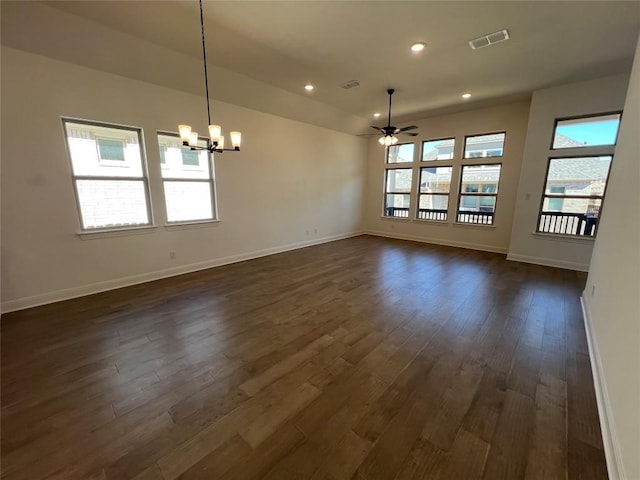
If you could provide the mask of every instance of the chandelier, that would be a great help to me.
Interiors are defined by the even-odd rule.
[[[202,0],[199,0],[200,16],[204,70],[206,100],[207,104],[208,127],[210,138],[210,145],[205,147],[198,146],[198,133],[192,131],[191,125],[179,125],[178,127],[183,146],[190,147],[191,150],[207,150],[211,153],[221,153],[225,151],[239,151],[241,142],[241,132],[235,131],[230,132],[230,139],[233,148],[224,149],[224,136],[220,125],[211,125],[209,90],[207,68],[205,34]]]

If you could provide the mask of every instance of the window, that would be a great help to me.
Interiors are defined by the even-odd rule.
[[[556,150],[555,157],[549,159],[536,232],[570,236],[595,237],[598,221],[602,205],[622,113],[616,112],[555,120],[551,149]],[[573,150],[571,155],[562,156],[561,149],[579,149],[581,156],[576,156]]]
[[[214,188],[212,164],[208,150],[194,151],[182,146],[180,138],[176,135],[159,133],[158,138],[162,168],[162,172],[167,218],[168,223],[183,222],[204,221],[214,219]],[[207,140],[199,139],[198,144],[202,146],[207,146]]]
[[[455,140],[454,138],[448,138],[446,139],[426,141],[422,143],[422,161],[446,160],[453,159],[454,154]]]
[[[406,143],[404,144],[398,144],[393,146],[389,146],[387,150],[387,163],[406,163],[413,162],[414,154],[414,143]]]
[[[552,211],[561,212],[565,201],[561,198],[557,198],[550,197],[547,203],[548,211]],[[550,194],[564,194],[567,188],[563,186],[556,186],[550,185],[549,190]]]
[[[500,175],[501,168],[501,164],[488,164],[486,165],[463,165],[461,178],[457,217],[457,222],[464,223],[492,225],[494,220]]]
[[[596,231],[597,223],[605,192],[612,155],[575,158],[571,157],[563,158],[551,158],[549,162],[538,225],[538,232],[580,236],[594,236]]]
[[[102,161],[116,161],[125,162],[125,144],[122,140],[114,139],[96,138],[98,149],[99,159]]]
[[[402,217],[409,218],[410,197],[412,182],[412,168],[401,168],[399,169],[387,169],[385,183],[385,206],[384,215],[391,217]]]
[[[448,207],[452,167],[450,166],[445,166],[441,167],[421,167],[420,173],[418,219],[429,220],[446,221],[448,216]]]
[[[147,174],[141,147],[142,141],[141,129],[85,121],[62,119],[73,173],[73,181],[80,214],[82,231],[150,225],[151,220]]]
[[[187,148],[181,147],[181,151],[182,165],[189,167],[189,166],[200,167],[200,158],[199,158],[201,151],[192,151]]]
[[[414,150],[414,143],[406,143],[387,147],[387,165],[385,173],[384,209],[383,216],[409,218],[410,199],[412,184],[413,173],[412,168],[390,168],[389,164],[409,163],[413,162]]]
[[[553,139],[552,149],[581,148],[599,146],[615,146],[621,115],[620,113],[600,115],[560,120],[556,120]]]
[[[499,133],[489,134],[465,137],[464,159],[475,158],[498,157],[503,156],[505,138],[506,134],[503,132]]]
[[[160,162],[163,169],[164,168],[166,167],[166,146],[162,145],[159,145]]]

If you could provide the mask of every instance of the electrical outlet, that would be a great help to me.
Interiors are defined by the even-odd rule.
[[[393,224],[391,224],[390,227],[391,230],[394,230],[395,225]]]
[[[172,251],[170,253],[169,251],[169,256],[171,260],[175,260],[176,258],[176,252]]]
[[[316,227],[314,230],[314,234],[318,234],[318,230]]]

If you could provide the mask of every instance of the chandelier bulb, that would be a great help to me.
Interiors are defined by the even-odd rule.
[[[234,148],[239,148],[241,144],[241,132],[236,131],[232,131],[231,133],[230,131],[230,137],[232,145]]]
[[[190,141],[191,133],[191,126],[189,125],[179,125],[179,131],[182,142],[188,142]]]
[[[221,126],[219,125],[209,125],[209,131],[211,139],[211,141],[216,142],[221,136]]]

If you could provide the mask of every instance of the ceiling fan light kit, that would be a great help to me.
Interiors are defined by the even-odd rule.
[[[415,125],[407,126],[408,127],[398,128],[391,125],[391,116],[392,96],[395,90],[391,88],[387,90],[389,96],[388,125],[384,127],[370,126],[378,131],[381,136],[378,141],[380,144],[386,147],[392,146],[398,143],[399,139],[396,135],[418,136],[418,133],[407,131],[419,128]]]

